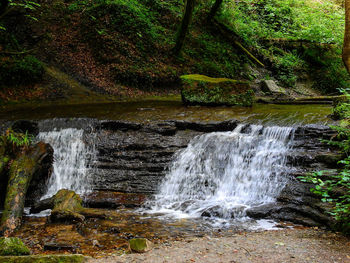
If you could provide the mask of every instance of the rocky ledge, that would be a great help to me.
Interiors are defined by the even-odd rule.
[[[135,207],[140,206],[147,197],[157,192],[158,187],[165,175],[175,152],[185,148],[193,137],[206,133],[220,131],[233,131],[239,123],[236,119],[222,122],[167,121],[148,123],[134,123],[122,121],[102,121],[81,119],[73,121],[66,119],[39,121],[39,131],[45,131],[50,130],[54,127],[60,129],[70,127],[84,129],[86,142],[94,142],[97,152],[96,162],[93,168],[93,192],[83,198],[86,206],[100,208]],[[318,170],[334,170],[341,155],[334,149],[322,141],[322,139],[330,139],[336,133],[326,126],[314,125],[308,125],[295,128],[292,150],[287,155],[288,164],[291,168],[288,175],[289,183],[283,190],[275,203],[253,208],[247,211],[248,216],[255,218],[270,218],[294,222],[312,226],[326,225],[330,226],[333,222],[327,213],[329,207],[321,202],[319,198],[310,192],[311,185],[300,182],[296,177]],[[243,129],[243,133],[249,130],[250,126],[248,123]]]

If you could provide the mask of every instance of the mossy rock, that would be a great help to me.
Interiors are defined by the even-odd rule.
[[[202,75],[194,74],[192,75],[185,75],[181,76],[182,84],[182,89],[181,93],[184,104],[191,105],[202,105],[213,106],[226,105],[230,106],[234,105],[247,106],[252,106],[254,98],[254,93],[247,81],[240,81],[224,78],[213,78]]]
[[[10,238],[4,237],[2,238],[0,238],[0,256],[12,256],[29,255],[30,253],[30,251],[28,247],[23,243],[21,239],[13,237],[8,237]]]
[[[61,222],[68,221],[66,222],[73,221],[82,222],[86,218],[78,212],[83,211],[82,201],[81,197],[73,191],[65,189],[61,189],[55,194],[54,199],[54,206],[51,212],[50,218],[52,222]]]
[[[87,261],[88,259],[89,258],[82,255],[43,255],[45,256],[39,255],[32,255],[30,256],[11,256],[13,257],[8,256],[0,257],[0,263],[82,263]]]
[[[143,253],[148,251],[152,249],[153,243],[150,241],[144,238],[136,238],[129,240],[129,244],[131,251],[133,251],[139,253]]]

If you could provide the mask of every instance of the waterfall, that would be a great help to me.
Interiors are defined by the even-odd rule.
[[[183,217],[196,217],[205,216],[228,219],[244,217],[246,209],[251,207],[273,202],[287,182],[286,174],[288,169],[286,165],[286,154],[290,150],[294,132],[291,127],[264,127],[257,125],[245,126],[240,124],[233,132],[215,132],[195,137],[189,144],[187,148],[176,154],[167,174],[160,186],[159,191],[155,196],[155,200],[150,201],[151,213],[169,213]]]
[[[92,163],[96,155],[95,149],[92,142],[91,146],[85,143],[84,142],[84,130],[72,128],[68,128],[66,129],[62,129],[58,131],[40,132],[38,136],[38,139],[50,144],[54,150],[54,155],[53,172],[48,184],[48,188],[47,192],[43,198],[50,197],[57,193],[58,190],[65,189],[73,190],[78,193],[81,194],[89,191],[91,178],[89,172]]]

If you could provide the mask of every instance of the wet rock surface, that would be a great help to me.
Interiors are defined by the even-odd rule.
[[[167,121],[146,123],[137,123],[122,121],[102,121],[82,119],[75,123],[65,119],[59,119],[52,121],[43,121],[39,123],[40,131],[49,129],[60,124],[64,127],[73,127],[80,128],[84,127],[86,142],[93,141],[97,150],[97,159],[93,171],[93,192],[83,198],[86,206],[98,208],[139,207],[147,197],[157,192],[158,187],[165,175],[175,153],[180,150],[185,148],[193,137],[209,132],[224,131],[232,131],[240,123],[236,120],[216,122]],[[295,222],[307,225],[331,225],[332,221],[325,213],[328,209],[317,197],[312,195],[309,190],[311,186],[300,182],[296,177],[317,170],[334,169],[337,161],[341,156],[321,139],[330,139],[336,133],[327,126],[317,125],[308,125],[295,128],[292,150],[287,155],[288,164],[293,167],[286,176],[290,179],[288,184],[281,193],[276,203],[260,207],[253,208],[247,211],[248,215],[254,218],[270,218]],[[251,125],[246,125],[241,132],[249,131]]]
[[[173,157],[176,152],[186,147],[192,138],[205,133],[219,131],[232,131],[239,123],[235,120],[220,122],[206,122],[170,121],[158,123],[145,124],[109,121],[100,123],[98,129],[96,137],[96,146],[98,150],[98,159],[96,166],[94,186],[95,190],[114,191],[149,195],[157,192],[158,186],[162,180]],[[309,190],[311,186],[300,182],[296,177],[314,171],[334,168],[341,155],[320,139],[329,139],[336,133],[326,126],[316,125],[308,125],[295,128],[293,148],[287,157],[289,163],[293,168],[287,176],[290,178],[288,185],[281,193],[277,203],[249,210],[247,214],[254,218],[270,218],[290,221],[307,225],[332,225],[332,220],[324,213],[328,209],[325,204],[321,203],[318,197],[311,194]],[[242,130],[249,130],[249,124]],[[97,201],[94,205],[99,206]]]

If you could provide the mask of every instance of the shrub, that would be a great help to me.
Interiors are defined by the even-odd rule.
[[[0,80],[1,84],[6,85],[15,85],[32,84],[37,82],[41,80],[44,73],[44,69],[42,63],[34,57],[29,55],[23,58],[19,59],[14,59],[4,60],[0,62]]]
[[[321,196],[323,202],[330,202],[333,206],[332,210],[330,213],[338,222],[336,228],[346,233],[350,234],[350,155],[349,157],[350,149],[350,134],[349,121],[344,121],[345,125],[333,126],[338,134],[335,140],[327,141],[330,145],[335,146],[342,150],[346,157],[338,163],[342,166],[335,175],[324,177],[325,171],[320,171],[304,176],[298,177],[301,181],[313,183],[315,186],[310,191]],[[348,119],[350,116],[349,100],[338,105],[335,111],[337,111],[340,117]]]

